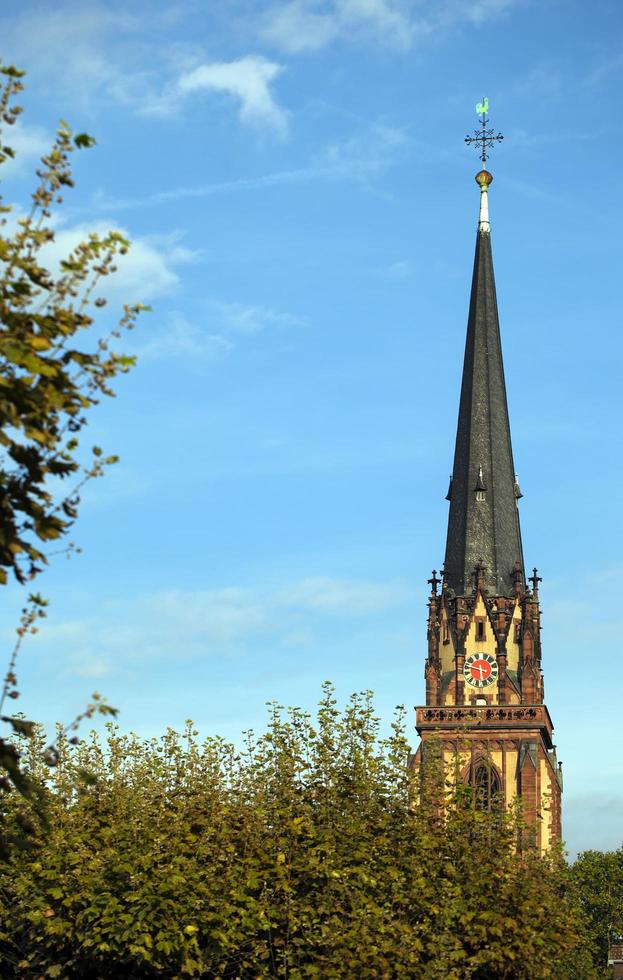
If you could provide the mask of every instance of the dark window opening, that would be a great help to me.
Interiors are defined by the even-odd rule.
[[[478,809],[485,810],[490,810],[500,796],[501,788],[500,779],[498,774],[492,766],[485,762],[481,762],[476,765],[473,777],[474,797],[475,805]]]
[[[483,620],[478,620],[476,623],[476,641],[485,641],[485,624]]]
[[[521,638],[521,626],[520,622],[515,624],[515,629],[514,636],[515,642],[520,642]]]

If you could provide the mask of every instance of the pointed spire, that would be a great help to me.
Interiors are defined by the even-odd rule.
[[[458,595],[470,594],[476,565],[485,565],[485,584],[490,595],[514,595],[517,568],[523,573],[523,560],[517,501],[520,494],[513,461],[492,258],[487,196],[492,177],[483,169],[476,178],[481,190],[481,196],[457,431],[445,559],[444,584]]]

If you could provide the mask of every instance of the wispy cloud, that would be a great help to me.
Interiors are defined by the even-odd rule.
[[[460,23],[479,25],[508,11],[523,0],[440,0],[426,8],[415,5],[408,0],[292,0],[271,5],[260,17],[258,29],[261,38],[281,50],[293,54],[318,50],[337,41],[374,43],[408,51],[416,41]]]
[[[335,0],[328,4],[314,0],[288,0],[288,2],[273,5],[262,17],[260,25],[260,36],[282,50],[293,53],[318,49],[342,37],[375,37],[397,47],[405,48],[410,45],[414,30],[414,25],[404,4],[393,0]]]
[[[467,20],[479,24],[504,14],[513,7],[518,5],[521,0],[455,0],[447,4],[448,11],[458,20]]]
[[[507,93],[509,97],[524,100],[538,100],[540,107],[549,102],[568,101],[572,94],[579,98],[586,97],[594,87],[602,84],[609,78],[623,73],[623,52],[618,50],[598,59],[592,54],[593,65],[584,65],[582,70],[578,70],[578,65],[563,57],[545,59],[532,67],[514,80]],[[587,133],[587,138],[593,138],[592,133]],[[555,138],[556,133],[547,133]],[[612,132],[612,126],[607,131]],[[580,138],[579,131],[576,136]]]
[[[154,359],[177,357],[191,357],[202,361],[211,360],[229,353],[243,337],[253,335],[270,328],[288,328],[299,327],[305,324],[304,318],[259,304],[254,305],[216,300],[209,300],[206,306],[206,311],[201,322],[192,321],[180,311],[173,311],[150,335],[148,327],[139,333],[132,351],[141,358]]]
[[[53,136],[41,127],[26,124],[19,120],[5,136],[6,143],[13,149],[16,157],[7,159],[2,168],[2,176],[3,180],[8,177],[17,175],[32,169],[34,164],[50,149],[53,141]]]
[[[179,311],[174,311],[168,316],[163,324],[158,326],[154,332],[149,332],[149,326],[138,334],[139,342],[131,351],[141,359],[156,360],[163,358],[198,358],[204,361],[227,354],[233,347],[233,343],[225,336],[205,328],[190,320]]]
[[[339,36],[339,22],[333,11],[327,13],[313,8],[302,0],[293,0],[293,2],[271,6],[261,18],[259,33],[261,38],[283,51],[294,54],[304,51],[321,49]]]
[[[239,303],[211,301],[208,308],[210,317],[215,323],[219,323],[224,332],[236,334],[253,334],[261,331],[268,327],[283,327],[288,328],[304,326],[305,320],[301,317],[261,305],[247,305]]]
[[[581,79],[579,84],[581,88],[591,88],[601,84],[611,76],[623,73],[623,51],[619,50],[617,53],[602,60],[585,74]]]
[[[149,207],[165,202],[206,197],[223,194],[234,193],[265,188],[290,183],[296,183],[330,175],[325,172],[320,173],[316,168],[304,167],[298,169],[278,171],[262,175],[219,181],[193,186],[180,186],[139,197],[113,199],[100,192],[94,197],[93,206],[102,210],[110,211]]]
[[[383,278],[391,282],[405,282],[413,278],[415,270],[412,261],[403,258],[383,267],[378,270],[378,274]]]
[[[391,583],[343,580],[338,580],[328,577],[311,577],[286,588],[276,596],[279,604],[301,609],[339,615],[364,615],[379,612],[407,601],[411,596],[411,591],[402,585]]]
[[[521,100],[539,100],[539,104],[544,100],[557,99],[564,95],[568,85],[562,63],[558,60],[548,60],[533,66],[523,74],[515,78],[508,92],[508,96]]]
[[[410,144],[409,137],[404,129],[383,123],[372,123],[347,137],[330,142],[315,154],[307,165],[260,175],[213,182],[194,186],[179,186],[144,196],[124,199],[111,199],[101,192],[94,199],[93,206],[105,211],[126,210],[155,206],[162,203],[258,190],[282,185],[322,181],[335,181],[350,180],[366,185],[393,166],[405,155]]]
[[[49,657],[51,649],[61,651],[65,671],[70,674],[95,677],[138,670],[143,662],[170,657],[189,659],[199,656],[227,656],[267,637],[278,644],[290,647],[305,646],[312,642],[316,626],[327,619],[360,622],[407,604],[412,600],[412,592],[403,583],[341,579],[328,576],[317,576],[266,589],[252,589],[233,586],[208,590],[167,590],[122,602],[109,602],[96,616],[47,626],[39,641]]]
[[[22,9],[21,13],[3,18],[1,25],[6,48],[18,63],[29,68],[35,77],[44,78],[53,76],[56,84],[70,91],[77,100],[88,100],[96,94],[104,93],[120,101],[127,101],[135,97],[148,83],[150,73],[137,66],[132,70],[120,63],[120,53],[123,49],[123,42],[140,28],[140,20],[125,11],[97,4],[81,5],[65,4],[53,9],[39,6]]]
[[[378,122],[357,131],[349,136],[333,141],[321,150],[313,160],[316,171],[335,178],[346,178],[366,181],[378,174],[384,172],[399,158],[408,143],[408,138],[404,129]]]
[[[514,147],[527,148],[554,146],[569,143],[592,143],[610,137],[619,130],[615,127],[603,126],[598,128],[585,130],[575,129],[559,130],[552,132],[529,132],[525,129],[515,128],[510,131],[507,137],[508,143]]]

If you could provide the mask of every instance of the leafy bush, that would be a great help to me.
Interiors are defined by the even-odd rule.
[[[314,977],[531,978],[593,976],[580,945],[581,919],[568,889],[567,872],[560,858],[517,853],[518,817],[499,811],[479,812],[465,796],[456,797],[443,820],[435,804],[415,802],[402,713],[398,712],[391,738],[382,739],[369,695],[353,696],[345,712],[339,712],[330,686],[326,688],[315,723],[303,712],[272,707],[268,733],[257,739],[248,734],[242,753],[216,737],[200,743],[190,724],[181,737],[170,730],[162,739],[145,742],[110,725],[105,743],[96,736],[75,748],[61,742],[59,763],[51,773],[45,769],[36,743],[29,743],[33,778],[46,783],[49,830],[32,851],[15,848],[0,874],[2,910],[0,973],[5,978]],[[14,793],[7,797],[7,821],[29,820],[29,801]]]

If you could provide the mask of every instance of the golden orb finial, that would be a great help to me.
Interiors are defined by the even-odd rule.
[[[476,181],[481,188],[487,187],[493,182],[493,177],[491,173],[484,169],[475,176]]]

